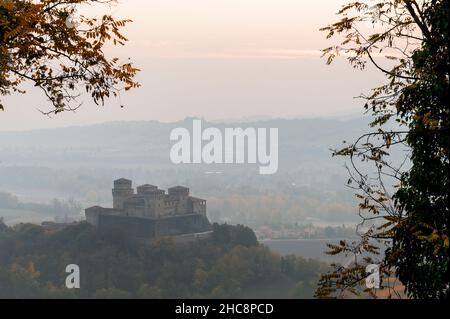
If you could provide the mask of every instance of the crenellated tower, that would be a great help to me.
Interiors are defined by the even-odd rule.
[[[114,188],[112,189],[113,201],[113,208],[116,209],[123,209],[124,207],[124,201],[134,195],[134,190],[132,187],[132,181],[124,178],[120,178],[122,179],[115,180],[114,183]]]

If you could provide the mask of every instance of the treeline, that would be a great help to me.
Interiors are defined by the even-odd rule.
[[[38,213],[49,215],[53,215],[56,217],[60,217],[78,215],[82,210],[82,206],[73,199],[65,200],[54,199],[49,203],[29,203],[20,201],[17,197],[8,193],[0,192],[0,209],[23,210],[32,211]]]
[[[238,223],[242,223],[253,227],[262,226],[275,226],[279,227],[285,224],[293,224],[299,221],[306,223],[309,216],[323,220],[336,222],[341,221],[346,222],[352,218],[351,212],[355,212],[353,204],[351,200],[344,201],[330,196],[326,197],[320,190],[307,192],[291,187],[281,187],[277,190],[272,192],[267,191],[255,194],[249,194],[244,191],[240,193],[229,190],[223,192],[218,196],[208,197],[208,203],[209,215],[213,220],[221,222]]]
[[[309,298],[313,296],[319,273],[323,272],[327,266],[317,261],[294,256],[281,257],[258,243],[252,230],[244,226],[214,225],[211,238],[189,243],[176,243],[169,238],[161,239],[150,244],[141,242],[124,234],[118,229],[97,229],[86,223],[68,227],[63,230],[55,232],[47,232],[42,227],[30,224],[20,224],[13,227],[8,227],[0,223],[0,298],[231,298],[281,298]],[[65,269],[68,264],[76,264],[80,267],[81,289],[66,289],[65,284],[66,275]]]

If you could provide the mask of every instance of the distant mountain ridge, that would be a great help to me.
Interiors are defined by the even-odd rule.
[[[53,128],[37,129],[26,131],[0,132],[0,147],[43,146],[55,146],[59,145],[68,147],[77,145],[104,146],[106,142],[117,145],[125,140],[153,140],[159,137],[164,137],[167,141],[170,130],[176,127],[190,127],[194,118],[187,118],[182,121],[167,123],[155,121],[121,121],[82,126],[73,126],[62,128]],[[280,144],[295,137],[299,142],[312,140],[320,141],[323,137],[335,136],[337,141],[346,137],[364,132],[367,128],[368,120],[359,118],[347,120],[323,119],[275,119],[233,123],[224,123],[203,121],[204,127],[216,127],[220,129],[226,127],[277,127],[280,131]]]

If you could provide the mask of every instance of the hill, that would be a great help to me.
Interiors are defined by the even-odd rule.
[[[176,244],[169,238],[162,239],[151,244],[145,244],[123,233],[118,229],[97,229],[85,223],[54,232],[46,232],[42,227],[30,224],[19,224],[12,228],[0,224],[0,292],[0,298],[283,298],[312,298],[319,273],[325,269],[326,265],[317,261],[291,256],[281,257],[258,243],[252,230],[244,226],[214,225],[213,235],[208,239],[182,244]],[[80,268],[81,288],[69,290],[65,286],[66,275],[65,270],[68,264],[77,264]]]

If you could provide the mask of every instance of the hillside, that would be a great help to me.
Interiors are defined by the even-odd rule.
[[[169,239],[162,239],[149,245],[141,243],[116,229],[98,230],[87,224],[83,223],[57,232],[45,232],[42,227],[24,223],[11,229],[0,223],[0,294],[0,298],[252,298],[270,298],[274,296],[289,298],[312,298],[319,273],[325,269],[326,264],[293,256],[281,257],[258,243],[251,229],[241,226],[214,225],[212,238],[186,244],[176,244]],[[80,289],[68,290],[65,286],[66,275],[65,270],[68,264],[77,264],[80,269],[81,278]]]

